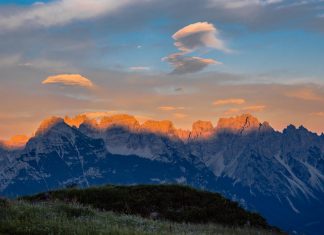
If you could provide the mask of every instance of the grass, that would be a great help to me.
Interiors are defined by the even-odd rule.
[[[76,203],[69,203],[58,201],[33,203],[24,201],[16,201],[0,200],[0,234],[4,235],[8,234],[13,235],[60,235],[104,235],[149,235],[153,234],[160,235],[213,235],[232,235],[236,234],[245,235],[268,235],[276,233],[250,227],[232,228],[215,224],[197,224],[177,223],[173,222],[148,219],[132,215],[117,214],[113,212],[101,211],[88,206],[83,206]]]
[[[241,227],[247,224],[253,227],[271,230],[276,228],[271,227],[262,216],[256,213],[250,212],[243,209],[235,202],[229,200],[220,195],[220,194],[197,190],[189,187],[176,185],[150,185],[120,186],[109,185],[101,187],[94,187],[83,189],[67,189],[54,191],[23,198],[32,202],[60,200],[66,202],[77,202],[83,205],[88,205],[101,210],[112,211],[124,214],[139,215],[148,219],[153,211],[158,214],[159,219],[182,223],[214,223],[229,226]]]

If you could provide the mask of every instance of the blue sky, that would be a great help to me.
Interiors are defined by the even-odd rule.
[[[6,125],[0,126],[0,130],[6,138],[18,130],[10,124],[20,120],[24,124],[20,129],[24,132],[30,132],[40,120],[50,115],[70,115],[92,111],[127,112],[141,117],[170,119],[183,128],[189,128],[194,119],[211,119],[248,112],[271,122],[276,129],[280,130],[290,123],[304,125],[317,132],[323,132],[324,106],[324,52],[324,2],[320,0],[293,1],[287,0],[204,0],[200,1],[190,0],[120,0],[64,0],[42,1],[18,0],[8,1],[0,0],[0,59],[2,96],[10,96],[11,104],[1,103],[0,118]],[[89,89],[68,81],[47,85],[41,84],[47,77],[62,74],[77,74],[91,81],[95,88]],[[221,107],[212,105],[214,100],[245,99],[244,105],[230,103]],[[172,111],[163,112],[159,107],[172,106]]]
[[[204,54],[214,59],[220,60],[225,64],[222,66],[213,66],[210,70],[226,72],[243,73],[251,74],[256,73],[268,73],[275,72],[285,76],[294,76],[298,74],[302,77],[312,77],[315,79],[321,79],[324,74],[324,66],[321,66],[324,59],[324,34],[321,30],[307,29],[307,27],[289,26],[279,25],[276,27],[272,26],[268,28],[256,29],[249,29],[250,26],[239,22],[226,22],[214,20],[210,20],[221,33],[220,37],[224,39],[228,45],[234,52],[232,53],[223,53],[216,50],[207,50],[198,52],[195,54],[200,55]],[[152,68],[166,72],[170,69],[167,63],[161,63],[161,58],[178,50],[173,46],[174,41],[171,37],[173,33],[182,27],[195,22],[188,19],[178,21],[172,18],[168,18],[162,14],[151,18],[149,21],[135,27],[110,33],[108,30],[103,32],[101,27],[93,27],[93,21],[76,21],[66,25],[62,28],[54,27],[54,29],[46,29],[60,32],[60,30],[67,31],[74,27],[78,27],[78,24],[82,24],[81,27],[88,27],[87,32],[92,36],[86,36],[89,42],[97,45],[97,50],[114,50],[113,54],[107,53],[100,56],[98,63],[94,64],[93,66],[115,67],[126,68],[134,66],[143,66]],[[9,4],[24,8],[31,8],[33,4],[41,2],[39,1],[23,0],[16,0],[10,1],[0,0],[0,4],[5,6]],[[36,50],[35,51],[29,50],[26,54],[26,56],[44,52]],[[323,3],[318,0],[318,8],[323,7]],[[314,12],[314,14],[319,14],[320,10]],[[302,19],[296,19],[296,21],[302,21]],[[41,1],[47,3],[51,1]],[[203,17],[199,18],[204,21]],[[305,17],[301,15],[300,18]]]

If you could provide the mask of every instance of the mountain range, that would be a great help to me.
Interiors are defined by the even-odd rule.
[[[0,142],[0,195],[10,197],[33,194],[38,192],[61,188],[76,184],[82,187],[112,183],[117,184],[152,184],[175,183],[190,185],[197,188],[218,192],[230,199],[237,201],[247,209],[261,213],[270,223],[292,233],[321,234],[324,230],[324,136],[309,131],[302,126],[297,127],[290,125],[281,132],[274,130],[268,122],[261,122],[250,114],[245,114],[240,116],[219,119],[216,128],[208,121],[198,121],[193,123],[191,131],[178,129],[169,121],[147,121],[141,124],[131,115],[117,115],[104,117],[99,120],[90,118],[86,115],[80,115],[73,118],[52,117],[42,122],[32,138],[28,139],[22,136],[14,138],[9,142]]]

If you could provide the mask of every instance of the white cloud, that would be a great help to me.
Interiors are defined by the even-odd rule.
[[[129,4],[133,4],[134,0],[117,0],[119,1],[111,0],[59,0],[48,3],[34,4],[27,8],[23,8],[22,10],[15,13],[9,16],[0,16],[0,26],[1,30],[11,30],[20,28],[25,26],[40,27],[47,27],[59,25],[63,25],[77,20],[81,20],[93,18],[105,14],[113,12]],[[143,0],[136,0],[138,2]]]
[[[175,33],[172,37],[175,41],[175,46],[181,51],[186,52],[190,52],[202,47],[208,47],[217,49],[226,52],[231,51],[226,47],[224,42],[219,38],[219,31],[215,28],[213,24],[206,22],[196,22],[198,23],[191,24],[181,29]]]
[[[136,71],[149,71],[150,69],[150,67],[144,66],[136,66],[132,67],[129,67],[129,70]]]
[[[88,79],[78,74],[59,74],[61,75],[50,76],[41,83],[44,84],[60,84],[68,86],[79,86],[83,87],[90,88],[94,86],[92,82]]]
[[[282,2],[284,0],[229,0],[210,0],[210,1],[212,5],[221,6],[225,8],[231,9],[235,9],[239,8],[255,6],[265,6]]]

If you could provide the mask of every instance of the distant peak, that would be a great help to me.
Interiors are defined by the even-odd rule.
[[[214,128],[211,122],[209,121],[203,121],[199,120],[199,121],[194,122],[192,126],[192,129],[190,137],[193,138],[204,138],[208,137],[214,132]]]
[[[10,139],[6,141],[2,141],[2,144],[4,148],[13,149],[19,149],[25,147],[25,146],[29,139],[29,137],[25,135],[16,135],[10,138]]]
[[[45,133],[50,129],[60,123],[64,123],[64,119],[63,119],[59,117],[55,117],[55,116],[46,119],[42,121],[39,127],[36,132],[35,136],[41,135]]]
[[[71,117],[71,118],[67,116],[64,118],[64,122],[70,126],[72,127],[74,126],[78,128],[78,127],[88,119],[86,115],[85,114],[81,114],[74,117]]]
[[[144,131],[147,131],[155,133],[168,134],[174,134],[175,132],[176,131],[172,122],[168,120],[158,121],[153,120],[149,120],[145,122],[144,122],[141,127]]]
[[[282,132],[287,134],[288,133],[295,132],[297,130],[296,126],[295,126],[291,124],[289,125],[283,130],[284,131]]]
[[[223,131],[227,132],[242,133],[248,131],[258,130],[262,125],[257,118],[253,116],[250,114],[243,114],[243,115],[227,118],[220,118],[219,120],[216,128],[218,132],[223,132]]]
[[[138,128],[140,125],[137,119],[133,116],[125,114],[115,114],[117,115],[103,117],[101,120],[99,124],[99,128],[106,129],[115,126],[119,126],[124,127],[131,130]]]

